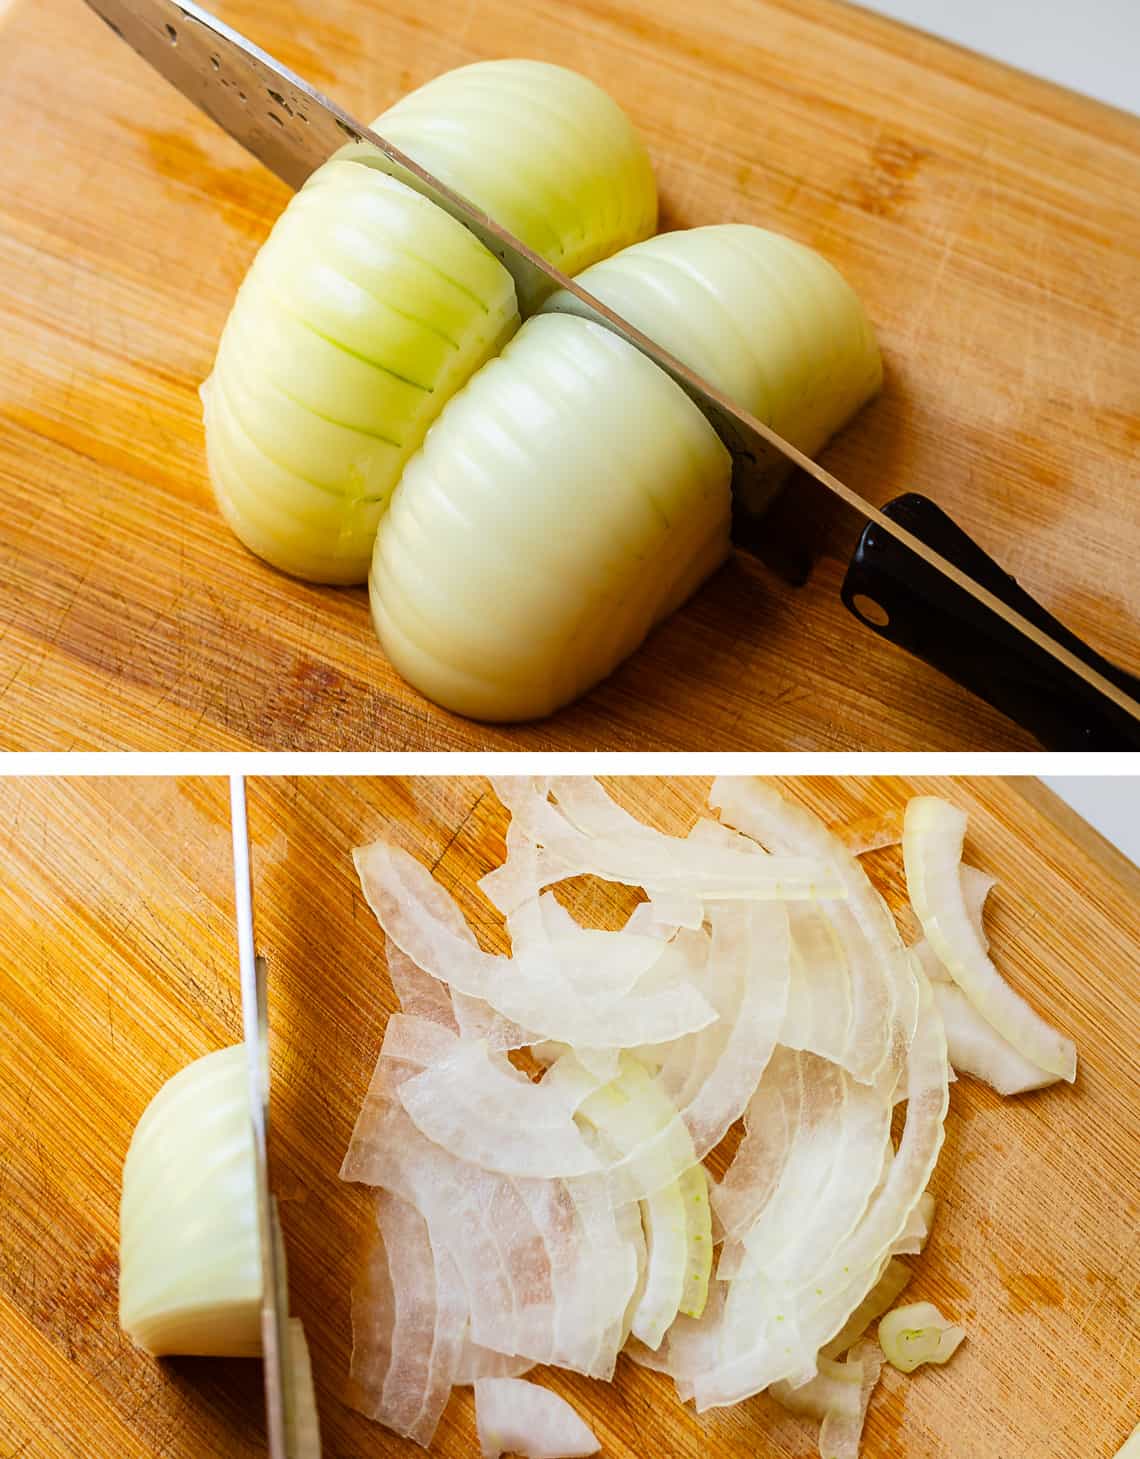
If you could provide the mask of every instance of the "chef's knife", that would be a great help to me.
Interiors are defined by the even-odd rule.
[[[290,1393],[286,1372],[288,1302],[276,1204],[270,1190],[268,1168],[269,1104],[268,1028],[265,960],[255,955],[249,847],[244,777],[232,774],[230,784],[236,920],[238,942],[243,1029],[249,1076],[250,1103],[254,1142],[256,1191],[262,1268],[262,1301],[261,1326],[269,1459],[292,1459],[289,1444],[290,1424],[286,1421]]]
[[[566,308],[610,327],[667,371],[703,411],[732,454],[737,542],[754,542],[771,495],[769,465],[781,455],[821,484],[858,519],[863,533],[844,600],[862,621],[926,659],[1017,718],[1053,748],[1140,748],[1140,681],[1113,666],[1058,625],[1000,570],[980,580],[966,563],[972,553],[946,551],[953,534],[917,530],[905,511],[879,510],[756,418],[734,406],[722,393],[416,163],[263,51],[190,0],[87,0],[88,5],[143,58],[294,189],[347,141],[368,141],[386,160],[385,169],[432,200],[472,230],[512,273],[523,308],[556,287],[565,291]],[[1003,692],[1012,668],[1031,690],[1016,699]],[[981,552],[956,526],[953,530],[976,552]]]

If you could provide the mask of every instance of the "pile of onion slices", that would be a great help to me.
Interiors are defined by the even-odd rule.
[[[559,1396],[522,1376],[542,1364],[610,1380],[620,1354],[666,1373],[698,1411],[737,1403],[761,1391],[819,1422],[821,1455],[854,1459],[884,1355],[903,1370],[949,1358],[963,1334],[926,1303],[898,1312],[880,1346],[868,1332],[896,1303],[934,1219],[933,1177],[955,1068],[1011,1094],[1075,1076],[1075,1051],[1006,984],[988,956],[981,908],[992,881],[961,863],[965,815],[939,798],[911,799],[900,827],[908,890],[924,938],[909,947],[855,852],[899,839],[900,831],[845,837],[762,781],[716,780],[704,816],[683,837],[667,836],[629,814],[590,778],[494,779],[510,818],[506,859],[478,885],[505,919],[511,955],[484,951],[452,896],[408,853],[381,840],[354,853],[362,888],[388,939],[388,968],[398,1000],[340,1174],[375,1189],[373,1241],[353,1295],[353,1401],[363,1412],[427,1447],[454,1386],[474,1385],[481,1450],[551,1456],[592,1453],[599,1442]],[[625,898],[620,925],[586,925],[551,890],[584,875],[610,913]]]

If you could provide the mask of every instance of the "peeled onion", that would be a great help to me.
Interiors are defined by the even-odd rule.
[[[134,1343],[153,1355],[178,1354],[250,1357],[261,1353],[262,1274],[245,1046],[237,1045],[202,1057],[172,1077],[151,1101],[136,1126],[124,1165],[120,1217],[120,1324]]]
[[[478,207],[569,276],[655,231],[657,214],[656,184],[646,148],[622,108],[593,81],[567,68],[535,60],[507,59],[473,63],[437,76],[381,113],[372,124],[374,130]],[[521,300],[524,315],[530,312],[537,300]],[[365,143],[351,152],[358,157],[370,150]]]
[[[541,315],[528,321],[503,354],[480,371],[449,404],[406,469],[376,538],[370,581],[373,620],[389,659],[412,685],[444,707],[477,719],[507,721],[548,715],[604,678],[723,560],[729,550],[730,456],[705,419],[675,383],[636,350],[600,325],[583,320]]]
[[[286,207],[247,273],[223,331],[213,372],[202,388],[209,469],[218,504],[234,531],[251,550],[286,572],[315,581],[346,584],[365,581],[376,526],[401,472],[448,398],[511,336],[518,322],[513,282],[505,269],[467,229],[405,185],[369,167],[334,159],[318,170]]]
[[[240,1044],[203,1056],[171,1077],[148,1104],[135,1129],[124,1164],[120,1213],[120,1324],[134,1343],[149,1354],[248,1358],[261,1356],[263,1275],[246,1047]],[[321,1459],[319,1425],[308,1349],[301,1322],[287,1315],[282,1361],[284,1414],[291,1455],[298,1459]],[[284,1266],[284,1250],[274,1212],[279,1262]]]
[[[857,295],[836,268],[813,249],[781,234],[745,224],[720,224],[666,233],[635,245],[586,270],[576,282],[717,387],[737,405],[760,419],[811,456],[881,387],[882,365],[874,333]],[[547,300],[544,309],[578,313],[584,308],[574,296],[560,291]],[[773,452],[763,479],[768,486],[787,471],[785,460]]]

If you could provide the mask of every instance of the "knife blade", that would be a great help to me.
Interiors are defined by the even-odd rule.
[[[243,1028],[247,1061],[255,1161],[255,1181],[262,1269],[262,1299],[261,1326],[269,1459],[292,1459],[289,1443],[288,1403],[290,1394],[286,1368],[288,1304],[278,1213],[269,1183],[268,1162],[270,1076],[269,1071],[266,961],[255,954],[250,858],[244,777],[237,774],[230,776],[230,791],[235,897]]]
[[[565,309],[604,324],[663,368],[701,409],[732,455],[735,519],[755,522],[769,503],[772,489],[763,485],[764,469],[779,455],[809,475],[859,520],[861,529],[870,524],[919,560],[917,565],[970,602],[970,616],[998,641],[1022,643],[1027,653],[1076,679],[1080,692],[1101,704],[1128,737],[1140,735],[1140,702],[1096,667],[1097,655],[1082,657],[892,516],[884,513],[757,418],[738,408],[719,390],[552,265],[478,208],[252,42],[190,0],[85,0],[89,7],[147,62],[286,183],[295,188],[347,141],[367,141],[385,158],[388,171],[429,198],[469,228],[509,270],[515,281],[521,305],[556,288],[564,291]]]

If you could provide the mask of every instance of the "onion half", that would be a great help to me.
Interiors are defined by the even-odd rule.
[[[587,270],[577,282],[721,390],[732,401],[767,424],[811,456],[881,387],[882,365],[874,334],[858,297],[833,265],[807,246],[769,230],[742,224],[723,224],[669,232],[636,244]],[[788,470],[785,460],[773,451],[759,482],[748,479],[758,507]],[[558,291],[543,306],[548,311],[578,313],[583,308],[573,295]]]
[[[410,683],[442,706],[479,720],[508,721],[545,716],[593,686],[636,648],[653,626],[686,599],[729,552],[729,454],[699,410],[661,370],[606,328],[588,321],[542,316],[530,319],[500,357],[481,370],[450,403],[405,471],[377,536],[369,581],[374,624],[390,661]]]

